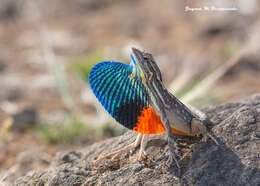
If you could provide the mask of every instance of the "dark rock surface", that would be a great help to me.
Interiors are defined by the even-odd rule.
[[[155,161],[148,161],[139,162],[135,160],[138,152],[133,153],[130,157],[126,155],[121,156],[113,160],[105,160],[94,166],[93,161],[97,156],[114,151],[134,141],[135,133],[129,132],[123,136],[97,143],[82,150],[82,152],[59,152],[49,168],[41,172],[31,171],[27,175],[16,180],[16,185],[49,185],[53,186],[60,185],[249,185],[260,185],[260,95],[256,95],[240,101],[209,107],[204,109],[208,116],[214,123],[213,131],[221,143],[218,147],[213,141],[207,138],[206,142],[190,137],[184,137],[178,138],[181,143],[185,144],[181,151],[186,155],[181,162],[182,168],[181,175],[177,175],[177,170],[174,165],[170,167],[166,164],[168,149],[165,134],[161,135],[153,136],[149,142],[147,148],[147,152]]]
[[[36,109],[32,107],[28,107],[21,111],[12,115],[12,117],[14,121],[11,128],[13,130],[22,132],[26,130],[31,128],[37,124],[38,117]]]

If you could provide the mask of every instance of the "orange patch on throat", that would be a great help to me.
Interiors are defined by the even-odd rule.
[[[162,123],[161,122],[160,117],[156,115],[156,114],[153,109],[148,107],[148,108],[145,109],[141,111],[141,115],[138,117],[138,121],[136,125],[133,129],[135,131],[144,134],[158,134],[166,131]]]
[[[163,125],[159,116],[157,115],[156,114],[153,109],[148,107],[148,108],[145,109],[141,111],[141,115],[138,117],[138,121],[136,125],[133,129],[135,131],[144,134],[157,134],[162,133],[166,131]],[[171,128],[172,132],[175,134],[187,134],[183,132],[175,129],[173,128]]]

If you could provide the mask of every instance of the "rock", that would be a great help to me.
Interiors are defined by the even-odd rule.
[[[0,20],[6,20],[14,18],[18,16],[19,12],[17,7],[17,3],[14,1],[13,1],[4,0],[0,1]]]
[[[76,1],[81,9],[83,9],[93,11],[98,10],[105,6],[108,3],[104,0],[78,0]]]
[[[28,107],[21,111],[12,115],[12,117],[14,121],[11,129],[13,130],[22,132],[33,127],[37,124],[38,117],[36,109],[32,107]]]
[[[25,146],[25,150],[23,152],[16,154],[15,160],[15,164],[12,166],[6,169],[0,173],[0,185],[2,186],[6,186],[13,185],[12,182],[17,178],[23,176],[25,172],[29,172],[33,167],[37,167],[38,168],[43,165],[44,158],[47,155],[43,153],[36,148],[38,147],[27,150]],[[4,154],[9,154],[10,153],[10,149],[8,149],[4,148]],[[11,161],[10,159],[6,158],[0,156],[0,157],[2,161]],[[0,144],[0,148],[1,146],[1,145],[5,145],[2,147],[4,147],[8,144],[6,143],[1,144],[1,141]],[[32,174],[33,170],[32,172],[28,174]],[[0,155],[1,155],[2,151],[1,151]]]
[[[10,102],[16,102],[20,100],[21,100],[21,99],[23,96],[23,91],[18,87],[13,87],[9,89],[8,90],[7,95],[5,97],[7,98],[4,98]]]
[[[7,66],[3,63],[2,62],[0,57],[0,73],[4,72],[4,71],[6,67]]]
[[[217,146],[211,139],[207,139],[205,142],[194,137],[177,137],[180,143],[185,144],[181,150],[186,155],[181,162],[182,168],[179,175],[175,165],[169,167],[166,162],[168,155],[168,147],[165,134],[153,136],[149,142],[147,148],[148,155],[154,159],[154,161],[148,161],[138,162],[134,159],[138,155],[138,151],[129,157],[128,155],[123,155],[113,160],[104,160],[96,165],[92,164],[94,159],[101,155],[117,150],[134,141],[135,133],[129,132],[122,136],[103,141],[88,147],[80,152],[63,152],[58,153],[49,168],[43,171],[31,171],[27,175],[16,180],[16,185],[48,185],[52,186],[57,185],[249,185],[260,185],[260,94],[237,102],[228,103],[216,106],[212,106],[204,109],[208,116],[214,124],[212,129],[221,145]]]

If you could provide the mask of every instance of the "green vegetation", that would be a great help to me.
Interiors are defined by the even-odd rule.
[[[50,73],[51,74],[52,74],[55,79],[57,88],[62,99],[67,108],[72,111],[74,107],[74,103],[71,95],[68,88],[67,77],[66,71],[64,66],[63,63],[59,62],[53,55],[49,55],[53,57],[46,57],[46,61],[47,67]]]
[[[100,130],[102,136],[109,136],[107,137],[119,136],[123,134],[128,131],[128,129],[124,127],[123,127],[120,125],[116,125],[113,123],[114,124],[108,123],[103,125],[102,126],[99,130]]]
[[[41,124],[40,126],[35,129],[41,139],[48,143],[54,144],[55,143],[71,143],[79,139],[89,135],[93,133],[94,129],[90,127],[81,121],[77,119],[74,117],[70,117],[66,119],[66,121],[62,124],[54,126],[46,125]]]
[[[84,80],[88,80],[88,78],[91,68],[96,64],[101,61],[104,61],[103,52],[101,50],[97,50],[89,56],[82,56],[79,58],[73,61],[70,69],[77,74]]]
[[[179,91],[175,93],[175,95],[177,98],[181,98],[183,96],[187,93],[191,91],[201,82],[203,78],[198,78],[200,79],[196,79],[190,82],[186,85]]]
[[[209,92],[208,92],[204,95],[199,97],[191,101],[190,104],[197,108],[201,108],[205,105],[210,105],[219,103],[219,96],[216,94]],[[193,91],[193,90],[196,86],[200,84],[202,79],[199,79],[195,80],[190,83],[178,92],[177,91],[176,97],[179,98],[180,98],[186,94]]]
[[[190,104],[199,109],[205,106],[206,105],[210,105],[219,103],[219,96],[215,94],[208,93],[202,97],[200,97],[196,99],[193,100],[193,102],[192,100]]]
[[[92,127],[95,125],[89,125],[85,123],[79,119],[73,116],[69,116],[62,124],[57,124],[54,126],[50,126],[49,124],[45,124],[43,123],[38,126],[34,130],[39,138],[47,143],[51,144],[66,143],[73,143],[80,140],[88,138],[95,138],[99,136],[102,138],[103,136],[110,137],[118,136],[128,131],[129,130],[119,125],[111,124],[112,123],[107,123],[99,127]]]
[[[119,125],[111,124],[113,123],[108,123],[104,124],[99,127],[93,127],[96,125],[93,125],[87,124],[80,120],[75,117],[70,117],[63,122],[65,123],[53,125],[52,127],[50,124],[45,124],[43,123],[36,127],[34,130],[39,138],[47,143],[51,144],[66,143],[73,143],[82,139],[90,138],[94,137],[112,137],[119,136],[123,134],[129,130]]]

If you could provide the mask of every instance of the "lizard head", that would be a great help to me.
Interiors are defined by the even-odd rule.
[[[149,81],[153,81],[158,80],[156,81],[162,82],[162,77],[159,68],[153,58],[151,54],[144,52],[141,51],[135,48],[132,48],[131,60],[131,64],[136,68],[136,71],[140,77],[141,77],[143,82]]]

